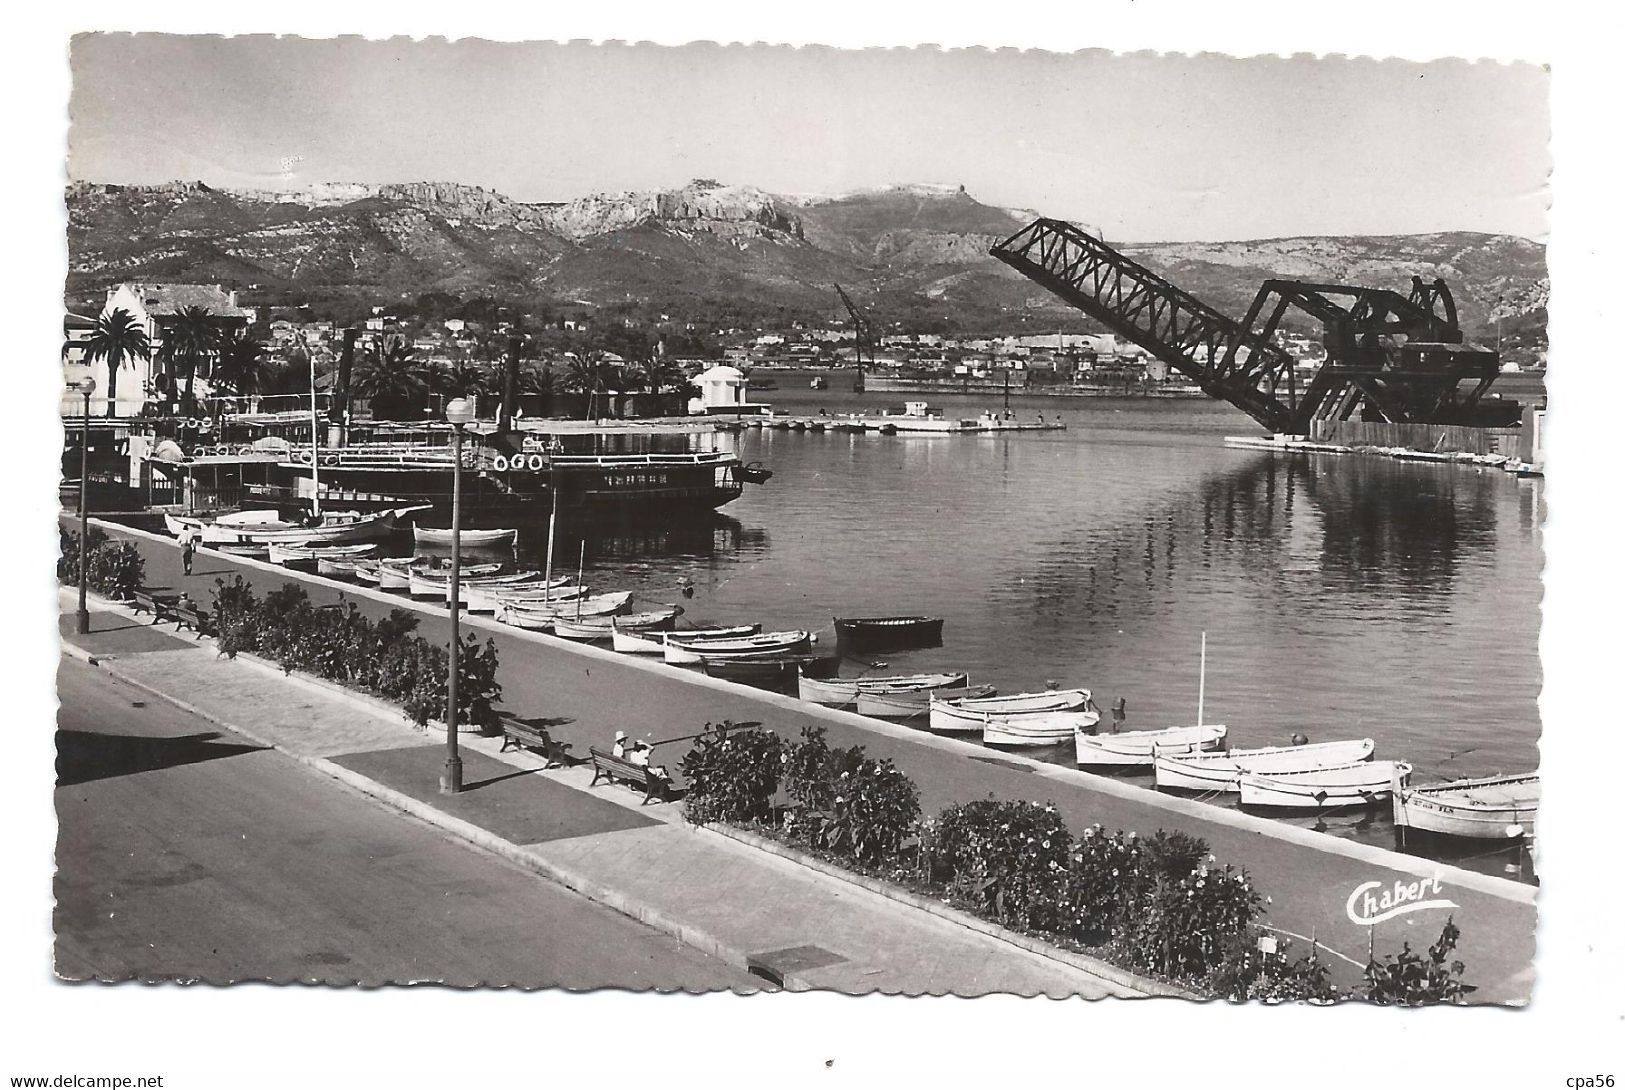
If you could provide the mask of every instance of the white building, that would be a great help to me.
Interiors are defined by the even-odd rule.
[[[113,415],[134,417],[151,394],[164,368],[157,358],[163,346],[165,329],[182,311],[201,308],[231,332],[253,323],[254,311],[238,306],[237,293],[216,285],[123,283],[109,290],[102,315],[123,309],[146,332],[151,348],[150,359],[126,362],[119,371]],[[88,368],[96,380],[99,400],[109,388],[106,360],[98,360]]]
[[[693,380],[700,390],[700,396],[690,402],[690,411],[697,414],[717,415],[757,414],[766,411],[771,406],[746,401],[747,381],[745,374],[736,368],[723,364],[704,371]]]

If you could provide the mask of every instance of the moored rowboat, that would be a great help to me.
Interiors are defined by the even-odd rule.
[[[319,560],[356,560],[376,552],[377,546],[372,544],[345,545],[335,546],[273,543],[267,546],[269,562],[286,566],[297,565],[315,566]]]
[[[1395,826],[1461,837],[1506,840],[1512,837],[1514,828],[1522,835],[1533,835],[1541,793],[1539,772],[1496,776],[1400,788],[1393,793],[1393,813]]]
[[[798,691],[800,699],[827,706],[842,707],[855,704],[860,691],[899,692],[941,690],[965,687],[968,683],[968,675],[961,673],[934,673],[851,679],[809,677],[804,670],[799,676]]]
[[[766,655],[792,655],[810,651],[812,638],[806,630],[787,630],[776,632],[729,638],[688,638],[686,634],[668,633],[664,651],[665,662],[672,664],[696,664],[708,658],[743,657],[762,657]]]
[[[462,546],[471,547],[498,547],[515,545],[518,529],[461,529],[458,535]],[[451,545],[454,533],[448,528],[436,528],[413,525],[414,543],[421,544]]]
[[[1061,744],[1081,733],[1092,729],[1099,721],[1100,711],[1087,706],[1073,710],[1037,713],[986,713],[982,733],[983,744],[1003,746],[1044,746]]]
[[[943,619],[920,616],[894,616],[896,617],[833,618],[838,643],[857,649],[928,646],[940,646]]]
[[[1222,748],[1228,730],[1222,723],[1110,734],[1089,734],[1081,731],[1076,736],[1076,761],[1081,766],[1135,767],[1152,765],[1155,753],[1171,754],[1203,752]]]
[[[1317,810],[1370,804],[1388,797],[1396,783],[1404,784],[1411,772],[1411,765],[1401,761],[1362,761],[1299,772],[1243,773],[1239,779],[1240,802],[1244,806]]]
[[[762,686],[785,686],[808,660],[807,656],[768,655],[760,658],[741,659],[737,658],[707,659],[701,663],[702,670],[709,676],[741,683]]]
[[[665,638],[668,633],[657,632],[646,635],[640,632],[628,631],[617,626],[612,638],[612,648],[618,652],[640,654],[663,654],[665,647]],[[727,638],[753,635],[760,632],[760,624],[751,625],[703,627],[684,630],[679,635],[696,638]]]
[[[997,690],[991,685],[963,686],[938,689],[890,691],[859,690],[856,700],[856,712],[867,717],[894,720],[903,720],[929,716],[932,697],[963,699],[983,699],[997,695]]]
[[[1212,791],[1235,792],[1239,790],[1239,777],[1244,773],[1307,771],[1368,760],[1374,752],[1374,743],[1370,738],[1299,745],[1236,750],[1207,754],[1154,755],[1155,784],[1159,788],[1174,788],[1192,791]]]
[[[432,597],[447,598],[450,588],[450,572],[426,571],[413,567],[408,570],[408,590],[413,597]],[[476,585],[487,588],[505,585],[533,583],[542,576],[538,571],[522,571],[501,575],[485,574],[475,575],[465,570],[460,573],[459,583],[463,586]]]
[[[549,605],[522,600],[508,601],[500,600],[495,619],[517,627],[539,630],[551,628],[556,620],[562,617],[572,619],[592,617],[606,617],[624,611],[631,600],[631,591],[588,596],[571,602],[554,603]]]
[[[990,716],[1007,717],[1021,715],[1037,716],[1046,714],[1077,711],[1085,707],[1091,697],[1088,689],[1048,690],[1036,693],[1024,693],[984,698],[943,699],[934,695],[930,701],[930,730],[939,733],[981,733]]]
[[[576,621],[568,610],[561,613],[554,623],[553,630],[555,635],[563,638],[584,641],[609,640],[615,632],[623,627],[632,631],[654,631],[670,625],[679,613],[678,607],[666,607],[661,609]]]

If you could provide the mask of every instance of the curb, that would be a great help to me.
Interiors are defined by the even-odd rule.
[[[1160,997],[1204,1001],[1211,998],[1133,973],[1110,964],[1022,934],[950,906],[874,878],[836,866],[815,856],[754,833],[731,826],[718,824],[702,826],[704,830],[780,857],[824,875],[841,880],[898,903],[1062,964],[1097,978],[1141,993],[1145,997]]]

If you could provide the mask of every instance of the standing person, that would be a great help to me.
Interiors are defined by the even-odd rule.
[[[184,573],[187,577],[191,575],[196,548],[197,532],[194,528],[189,528],[184,531],[181,540],[181,553]]]

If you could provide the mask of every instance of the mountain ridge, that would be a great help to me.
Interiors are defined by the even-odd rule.
[[[591,194],[568,201],[523,202],[486,187],[451,182],[317,183],[297,189],[230,189],[187,180],[142,186],[79,181],[68,185],[70,292],[125,279],[207,279],[291,294],[391,297],[435,292],[537,301],[577,300],[708,320],[832,319],[842,315],[830,284],[839,281],[887,324],[941,325],[962,330],[1049,324],[1061,329],[1089,326],[1087,318],[989,256],[987,248],[1023,227],[1035,214],[981,203],[959,186],[905,183],[832,195],[781,195],[755,187],[698,179],[670,189]],[[1543,247],[1526,239],[1478,232],[1434,232],[1419,235],[1305,236],[1214,242],[1112,243],[1227,314],[1242,315],[1261,280],[1272,277],[1343,281],[1406,289],[1410,275],[1446,276],[1470,326],[1543,308],[1548,290]]]

